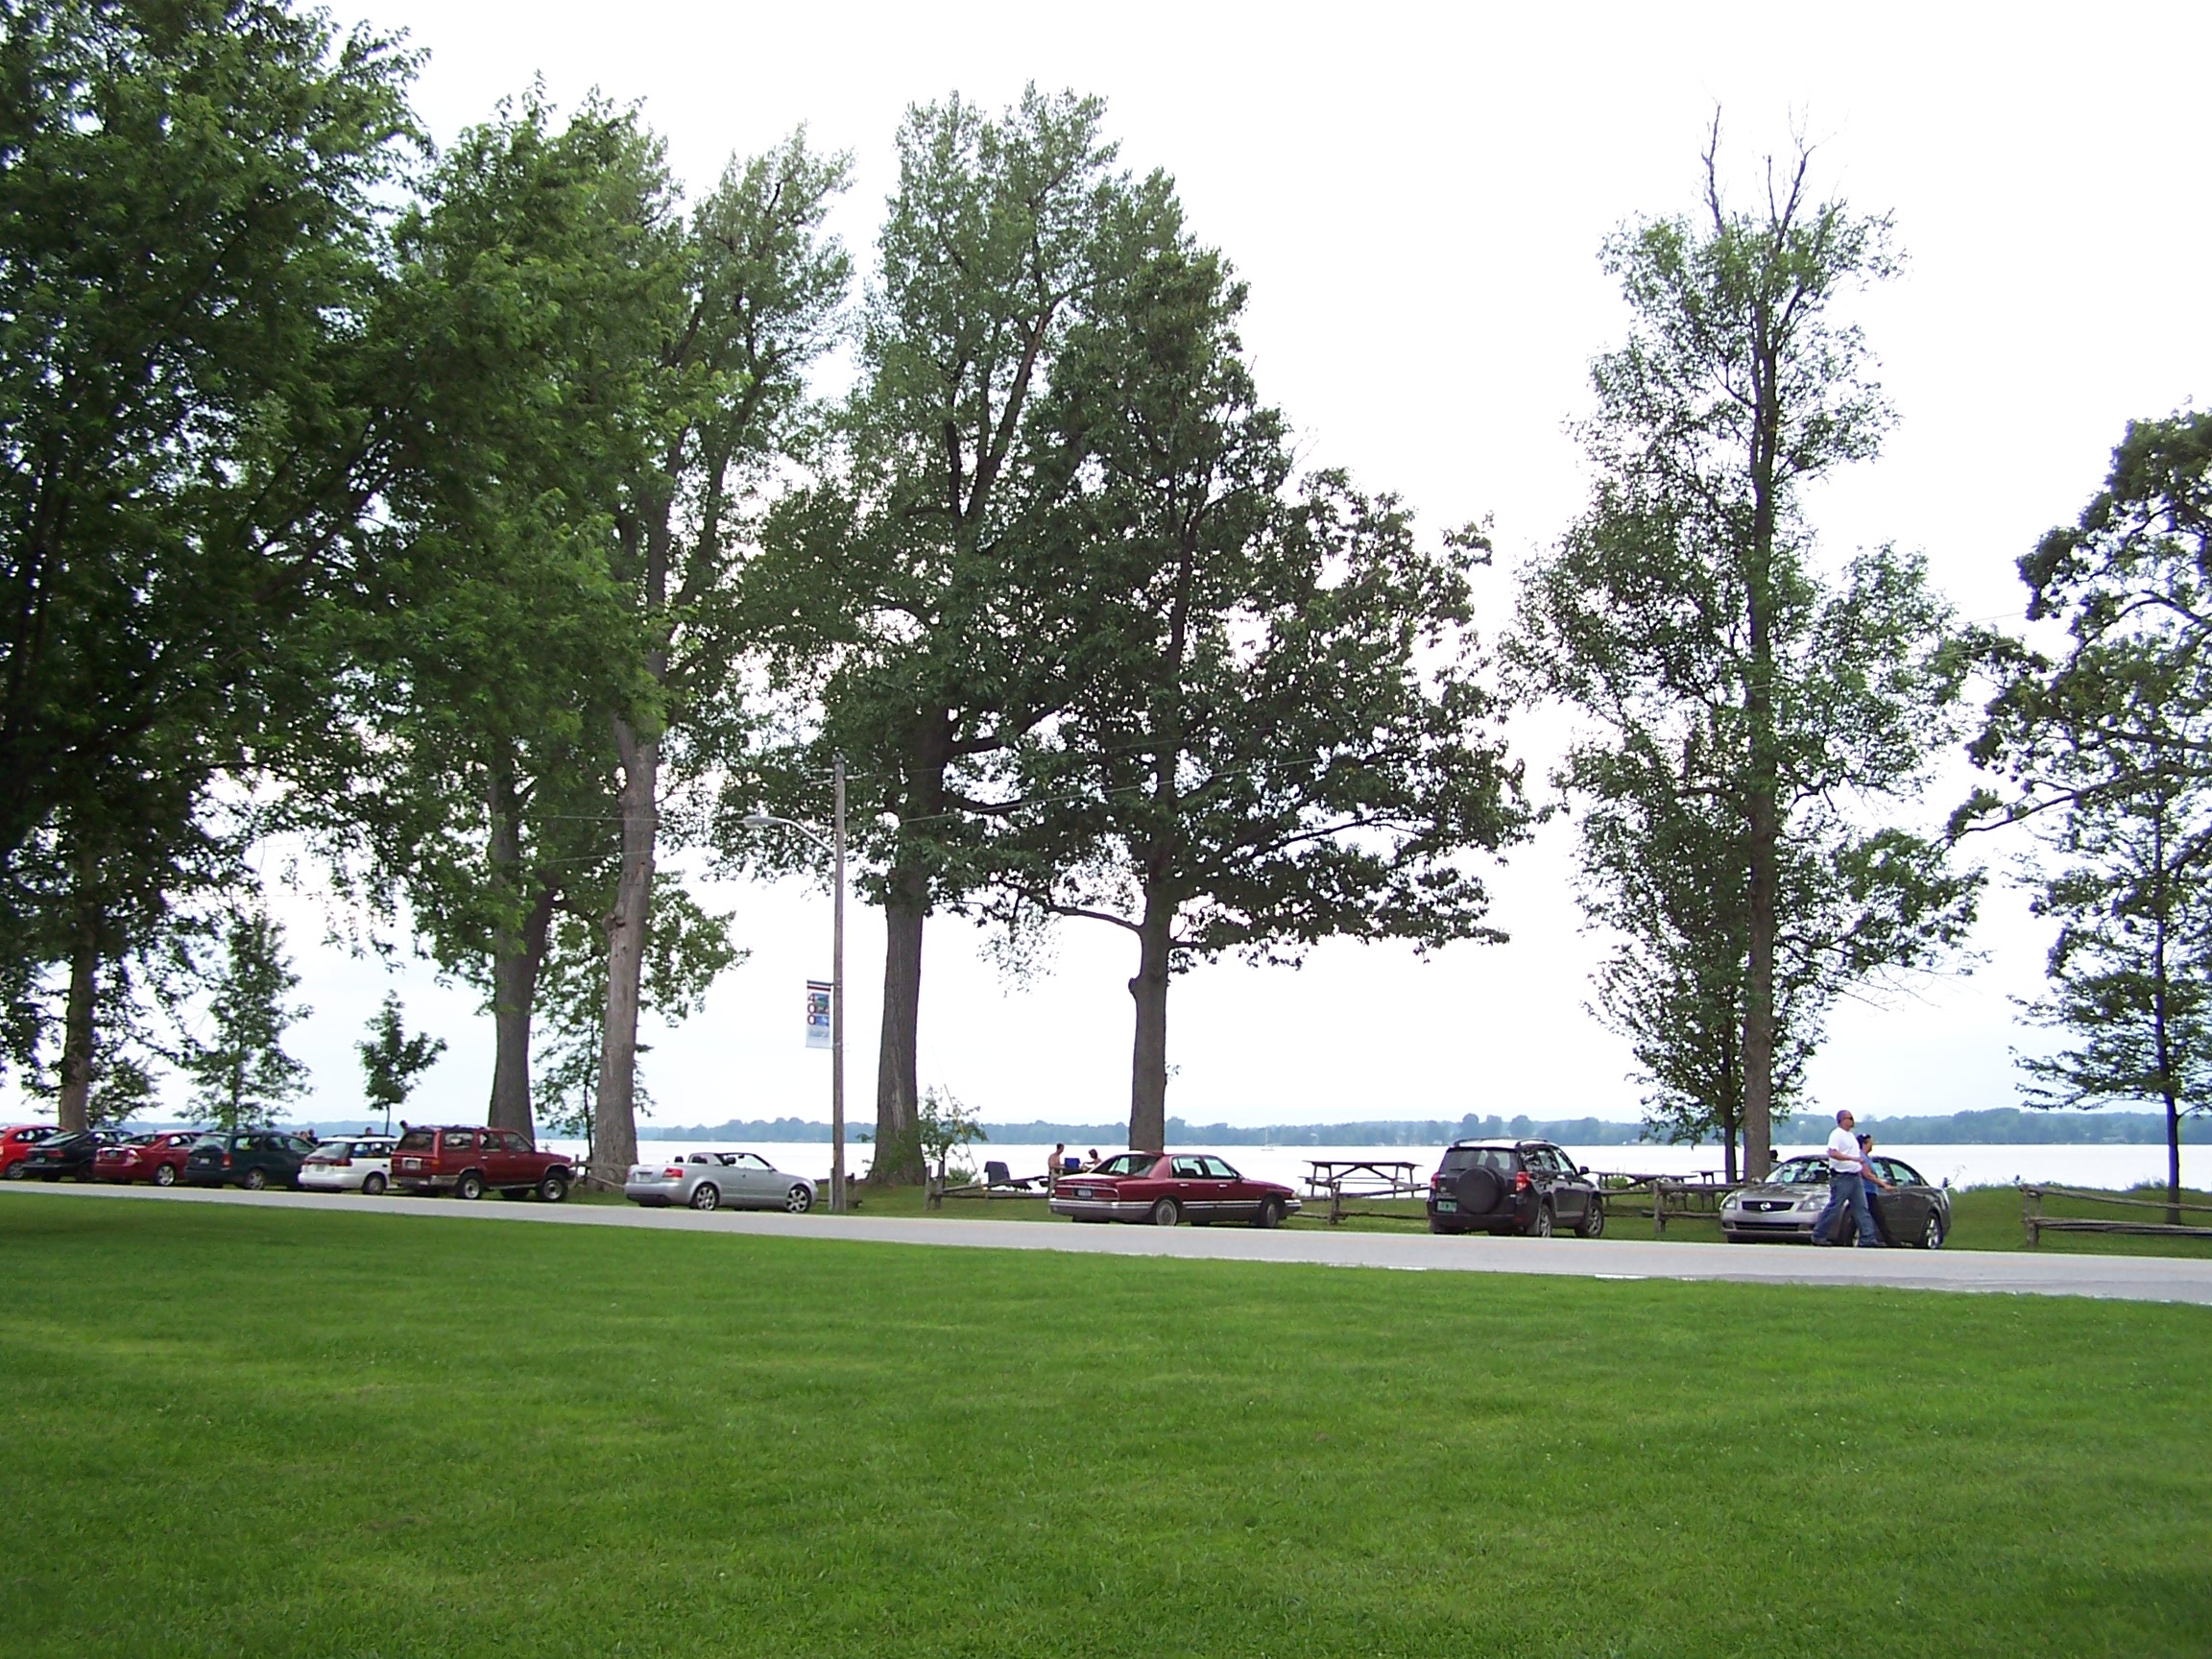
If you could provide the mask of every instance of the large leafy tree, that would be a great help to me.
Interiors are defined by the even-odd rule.
[[[644,686],[644,640],[615,572],[615,513],[629,480],[649,465],[661,431],[652,371],[676,295],[681,246],[659,146],[631,112],[589,104],[563,122],[533,96],[459,136],[397,230],[399,271],[377,319],[401,444],[372,541],[377,557],[338,620],[343,724],[296,758],[297,788],[282,814],[325,846],[353,898],[389,916],[403,910],[441,966],[486,991],[496,1037],[489,1121],[532,1131],[531,1037],[540,978],[558,937],[603,954],[604,943],[555,928],[563,914],[596,924],[609,900],[619,859],[615,767],[606,726],[619,700]]]
[[[847,158],[815,155],[799,132],[769,154],[730,163],[717,185],[671,233],[675,239],[672,276],[643,383],[654,424],[648,456],[626,479],[614,508],[612,571],[641,644],[641,673],[606,720],[618,771],[619,858],[605,918],[606,991],[593,1111],[593,1166],[600,1178],[617,1182],[635,1156],[636,1053],[651,941],[655,867],[671,788],[711,768],[730,749],[729,728],[743,709],[742,668],[757,642],[738,577],[753,545],[753,515],[780,468],[803,443],[814,417],[806,383],[811,365],[834,343],[851,275],[849,257],[822,224],[848,176]]]
[[[1770,180],[1766,203],[1750,213],[1726,205],[1708,149],[1704,218],[1645,221],[1615,235],[1604,252],[1633,314],[1629,341],[1593,365],[1598,410],[1581,430],[1598,476],[1592,503],[1559,547],[1527,572],[1515,655],[1534,697],[1567,701],[1583,717],[1556,781],[1587,805],[1584,869],[1594,916],[1622,927],[1622,948],[1601,982],[1600,1002],[1630,1033],[1647,1074],[1659,1082],[1660,1116],[1739,1119],[1749,1172],[1767,1168],[1776,1107],[1784,1108],[1822,1009],[1843,989],[1889,970],[1928,965],[1969,923],[1977,878],[1952,868],[1943,839],[1864,822],[1870,804],[1890,816],[1922,786],[1932,757],[1955,738],[1965,660],[1919,560],[1879,548],[1823,573],[1804,508],[1806,488],[1845,464],[1871,458],[1889,417],[1858,328],[1835,313],[1846,293],[1891,271],[1887,223],[1807,196],[1808,156]]]
[[[2130,425],[2115,452],[2106,484],[2074,524],[2052,529],[2020,563],[2032,621],[2064,623],[2066,647],[2051,656],[2016,644],[1998,656],[2004,678],[1972,754],[2007,784],[1978,791],[1958,815],[1960,825],[2032,824],[2060,861],[2041,881],[2036,908],[2061,924],[2049,959],[2051,994],[2032,1010],[2038,1022],[2071,1034],[2075,1046],[2029,1061],[2033,1104],[2053,1106],[2155,1099],[2167,1117],[2169,1191],[2178,1203],[2180,1118],[2212,1106],[2212,415],[2186,413]]]
[[[775,616],[787,676],[819,691],[818,739],[782,777],[783,808],[819,815],[830,751],[850,759],[852,810],[870,892],[883,905],[887,932],[872,1180],[920,1182],[925,1166],[915,1130],[923,949],[926,917],[976,890],[990,769],[1065,697],[1065,656],[1039,621],[1052,601],[1035,583],[1038,524],[1069,476],[1041,454],[1055,442],[1031,420],[1034,400],[1051,384],[1070,329],[1169,198],[1164,178],[1135,182],[1116,172],[1097,100],[1029,91],[998,118],[958,98],[910,110],[899,134],[900,179],[879,237],[878,273],[861,324],[861,381],[840,415],[836,447],[819,484],[791,499],[772,522],[771,561],[755,591]]]
[[[1056,611],[1073,682],[1064,708],[1018,745],[1017,793],[1000,801],[994,894],[1007,920],[1076,916],[1123,927],[1136,945],[1130,1144],[1165,1144],[1168,989],[1175,974],[1226,953],[1285,962],[1324,937],[1409,938],[1424,946],[1485,936],[1486,891],[1464,855],[1512,840],[1524,825],[1517,776],[1491,729],[1497,705],[1477,680],[1467,567],[1483,550],[1474,537],[1424,551],[1403,512],[1326,472],[1292,487],[1288,437],[1280,416],[1260,404],[1235,329],[1246,295],[1215,254],[1173,234],[1073,330],[1040,417],[1066,472],[1034,574],[1063,584]]]
[[[96,965],[142,928],[206,850],[193,823],[217,775],[252,765],[310,705],[296,658],[318,637],[310,619],[346,573],[347,535],[375,489],[389,446],[365,327],[383,279],[383,201],[412,134],[403,96],[411,60],[373,33],[338,36],[325,18],[262,0],[7,0],[0,20],[0,938],[8,959],[69,964],[66,1111],[78,1115],[98,1021]]]

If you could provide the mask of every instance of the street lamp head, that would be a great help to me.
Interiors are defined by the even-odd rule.
[[[750,829],[762,829],[774,826],[780,821],[772,816],[761,813],[753,813],[745,816],[742,821],[743,826]]]

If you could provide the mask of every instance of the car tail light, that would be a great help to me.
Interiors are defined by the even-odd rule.
[[[1513,1190],[1517,1192],[1527,1190],[1531,1184],[1530,1178],[1527,1170],[1521,1170],[1516,1172]]]
[[[669,1166],[663,1168],[661,1172],[662,1178],[666,1179],[677,1180],[682,1178],[685,1172],[683,1166]]]
[[[222,1155],[221,1164],[221,1167],[229,1168],[232,1165],[232,1159],[230,1154],[227,1152]]]
[[[352,1162],[349,1156],[327,1161],[335,1167],[351,1167]]]

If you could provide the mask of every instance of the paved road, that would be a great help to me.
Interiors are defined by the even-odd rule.
[[[1515,1273],[1609,1279],[1706,1280],[2069,1295],[2212,1305],[2212,1260],[2023,1253],[1820,1250],[1811,1248],[1624,1240],[1533,1239],[1216,1227],[1165,1229],[977,1219],[807,1215],[505,1202],[461,1203],[454,1200],[101,1186],[35,1187],[0,1182],[0,1194],[41,1192],[92,1200],[223,1204],[562,1225],[607,1226],[911,1244],[1301,1263],[1347,1267]]]

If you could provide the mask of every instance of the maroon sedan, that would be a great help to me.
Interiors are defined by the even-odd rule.
[[[1302,1207],[1289,1187],[1243,1176],[1221,1158],[1211,1155],[1125,1152],[1105,1160],[1091,1171],[1063,1177],[1053,1185],[1049,1211],[1086,1223],[1118,1220],[1173,1226],[1184,1219],[1200,1226],[1218,1220],[1273,1228]]]
[[[200,1130],[144,1133],[120,1143],[102,1147],[96,1155],[93,1174],[98,1180],[123,1183],[145,1180],[163,1187],[175,1185],[181,1177],[186,1157],[201,1134]]]

